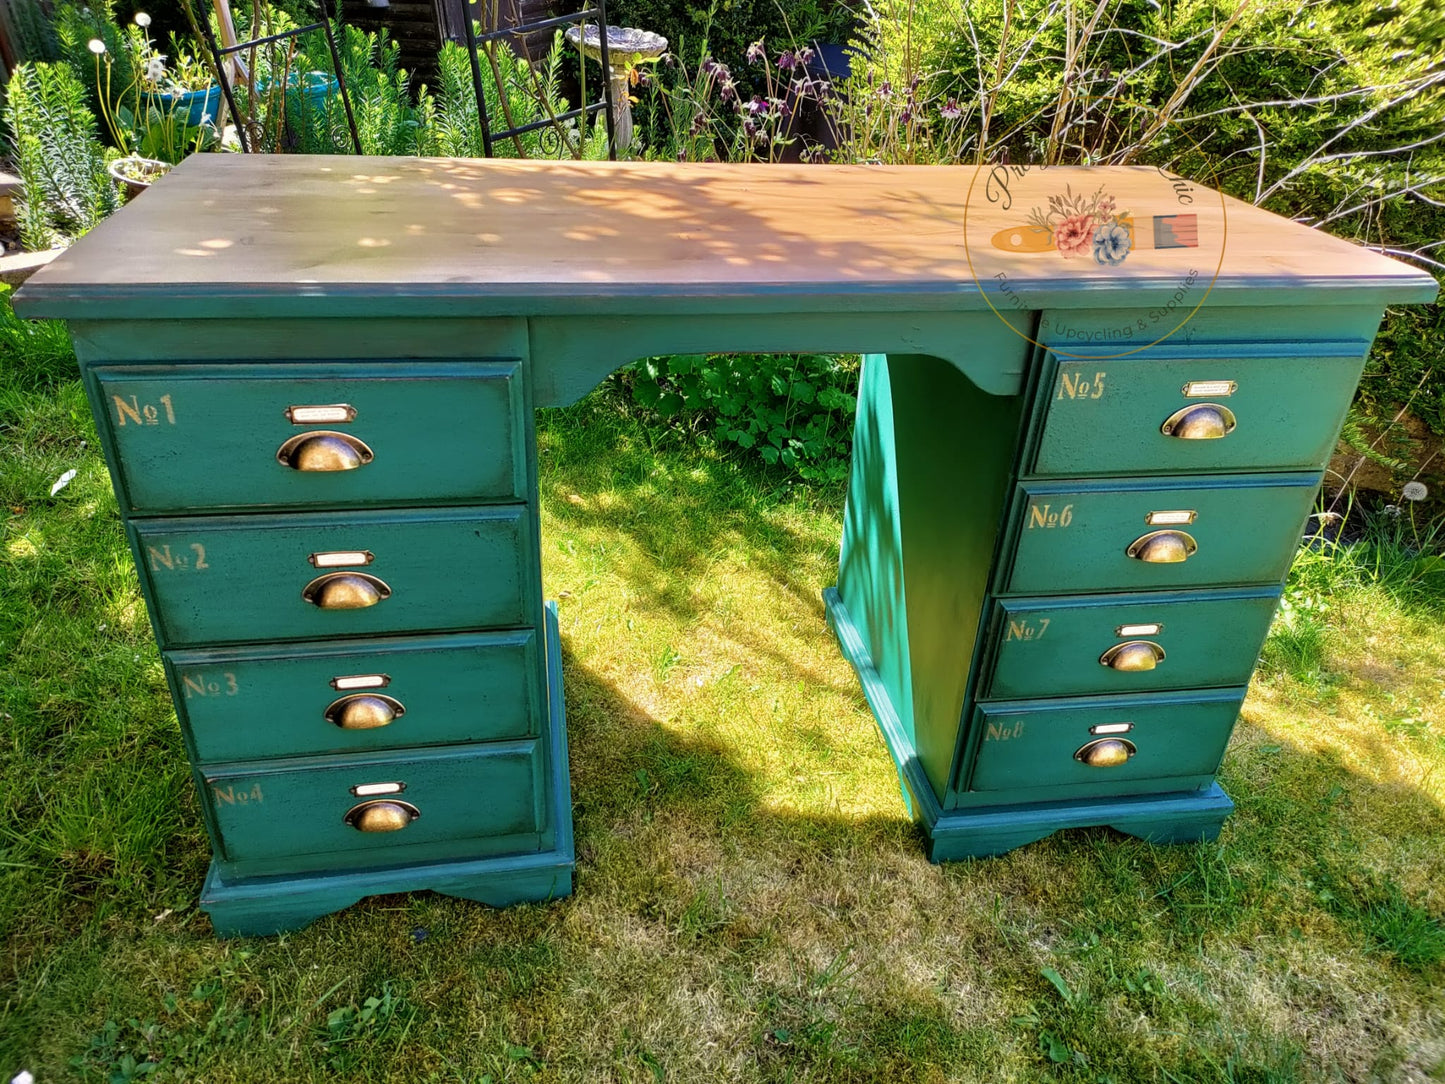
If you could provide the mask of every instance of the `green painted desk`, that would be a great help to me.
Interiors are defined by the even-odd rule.
[[[1150,169],[1066,170],[858,167],[712,167],[196,155],[40,273],[15,297],[21,313],[69,321],[188,749],[215,855],[201,901],[222,935],[293,928],[369,894],[426,888],[498,904],[571,892],[571,814],[557,625],[541,594],[533,408],[572,402],[633,358],[679,351],[847,351],[865,356],[838,584],[826,593],[826,613],[859,676],[934,860],[996,853],[1074,825],[1108,825],[1161,842],[1212,837],[1231,806],[1214,779],[1282,583],[1385,304],[1433,299],[1430,276]]]

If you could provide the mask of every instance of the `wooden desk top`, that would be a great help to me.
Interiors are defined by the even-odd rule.
[[[960,167],[595,163],[196,154],[34,277],[17,296],[17,308],[28,316],[151,318],[295,313],[298,298],[336,300],[341,311],[371,315],[528,315],[545,313],[693,311],[726,301],[725,311],[746,311],[747,299],[796,299],[796,311],[950,309],[1099,306],[1175,289],[1190,270],[1213,287],[1213,303],[1280,304],[1282,289],[1305,305],[1337,302],[1339,290],[1365,291],[1378,301],[1429,301],[1438,287],[1425,272],[1146,167],[1003,169]],[[1075,225],[1073,256],[1060,253],[1053,230],[1028,226],[1049,211],[1049,198],[1084,195],[1100,210],[1130,213],[1131,246],[1117,265],[1097,260]]]

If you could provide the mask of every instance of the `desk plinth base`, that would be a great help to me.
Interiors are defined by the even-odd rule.
[[[1067,828],[1106,827],[1156,843],[1183,843],[1216,839],[1234,804],[1216,782],[1193,791],[943,810],[892,704],[863,639],[836,589],[828,588],[823,593],[827,618],[844,654],[856,672],[872,712],[899,773],[900,786],[905,804],[926,835],[928,857],[934,862],[999,855]]]
[[[199,900],[219,937],[260,936],[301,928],[321,917],[350,906],[367,896],[429,890],[497,907],[562,898],[572,894],[574,861],[569,767],[562,691],[560,638],[555,603],[547,603],[545,614],[549,710],[548,733],[552,754],[554,847],[551,851],[413,864],[378,869],[259,878],[227,882],[217,861],[213,859]]]

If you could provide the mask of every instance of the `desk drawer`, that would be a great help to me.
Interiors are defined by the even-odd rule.
[[[1015,549],[1006,589],[1012,593],[1044,594],[1152,590],[1281,582],[1296,551],[1320,482],[1317,473],[1085,483],[1024,482],[1018,489],[1013,525]]]
[[[392,748],[515,739],[536,735],[540,704],[538,647],[532,630],[510,631],[164,653],[179,713],[191,733],[197,762],[212,762],[366,751]]]
[[[1089,361],[1073,358],[1057,359],[1053,365],[1044,420],[1032,463],[1032,473],[1043,476],[1118,475],[1250,470],[1321,469],[1328,460],[1365,360],[1366,344],[1344,343],[1308,353],[1262,356],[1222,351],[1217,358],[1200,357],[1198,348],[1159,349],[1128,357]]]
[[[415,849],[457,840],[536,833],[543,825],[541,746],[534,740],[458,750],[433,750],[407,755],[301,759],[255,765],[229,765],[203,771],[205,798],[213,814],[217,844],[228,861],[243,862],[316,854],[340,856],[352,852],[386,852],[401,848]],[[387,803],[393,809],[358,809],[372,803]]]
[[[526,494],[527,433],[520,362],[327,363],[259,365],[239,364],[97,367],[95,373],[120,474],[122,497],[133,511],[146,512],[263,507],[386,505],[521,499]]]
[[[1101,794],[1120,784],[1153,779],[1202,780],[1216,772],[1245,695],[1244,688],[1126,697],[1093,697],[1062,700],[985,703],[975,707],[974,726],[983,732],[968,789],[975,791],[999,791],[1098,784]]]
[[[423,511],[131,520],[139,561],[164,647],[218,643],[308,639],[533,624],[540,597],[529,512],[524,506]]]
[[[997,603],[991,627],[991,661],[983,695],[998,698],[1065,696],[1245,685],[1249,680],[1282,589],[1274,587],[1206,592],[1034,599],[1005,599]]]

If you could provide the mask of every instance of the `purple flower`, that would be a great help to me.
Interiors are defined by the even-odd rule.
[[[910,124],[913,119],[913,109],[912,105],[907,105],[902,111],[899,117],[901,123],[905,125]]]
[[[962,115],[962,111],[955,98],[949,98],[940,109],[940,114],[942,118],[949,120],[954,120],[959,119]]]
[[[716,73],[720,67],[717,61],[709,55],[702,62],[700,68],[701,73],[705,75],[712,75]]]
[[[733,100],[736,96],[736,88],[735,84],[730,77],[724,77],[719,90],[720,99],[725,102]]]
[[[690,128],[690,135],[696,136],[702,133],[707,127],[707,117],[700,111],[694,115]]]
[[[763,40],[759,39],[748,46],[746,53],[746,60],[752,64],[760,64],[766,62],[766,54]]]
[[[891,97],[892,91],[891,81],[886,80],[879,84],[877,91],[878,96],[883,99],[887,99]]]
[[[745,133],[750,136],[755,136],[759,129],[757,123],[750,116],[744,119],[742,127]]]
[[[770,103],[760,96],[754,96],[746,107],[749,113],[755,116],[761,113],[767,113],[770,109]]]
[[[804,67],[812,61],[815,55],[814,50],[810,47],[805,47],[797,52],[797,60],[799,65]]]
[[[780,70],[790,70],[798,66],[798,60],[796,55],[793,50],[787,49],[780,54],[777,61],[777,65]]]

